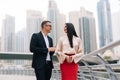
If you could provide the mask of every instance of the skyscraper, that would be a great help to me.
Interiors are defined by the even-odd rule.
[[[18,52],[25,52],[25,46],[26,48],[25,43],[25,39],[26,41],[25,36],[25,29],[22,29],[22,30],[16,33],[15,36],[15,51]]]
[[[4,21],[3,19],[2,32],[2,45],[1,43],[2,46],[1,47],[2,51],[9,52],[14,51],[14,47],[15,43],[14,44],[15,40],[14,42],[15,34],[15,17],[14,16],[6,15]]]
[[[114,13],[112,16],[112,25],[113,35],[113,39],[114,41],[119,40],[120,40],[120,9],[119,11]],[[116,46],[118,47],[115,47],[114,51],[115,55],[119,56],[120,58],[120,53],[119,55],[120,51],[120,46]]]
[[[52,30],[50,34],[50,35],[53,39],[54,41],[54,45],[56,45],[57,41],[57,34],[58,30],[61,31],[58,29],[56,29],[60,27],[60,14],[58,9],[57,6],[56,2],[53,0],[49,0],[48,11],[48,21],[49,19],[52,23]]]
[[[115,41],[120,39],[120,35],[119,37],[120,31],[120,10],[117,12],[113,13],[112,18],[112,24],[113,36],[113,40]]]
[[[69,22],[73,23],[73,24],[78,35],[80,35],[79,26],[79,11],[72,11],[70,12],[69,13]]]
[[[41,28],[42,17],[42,13],[39,11],[32,10],[28,10],[26,14],[27,18],[26,19],[26,25],[27,23],[26,27],[27,25],[26,30],[26,51],[29,52],[29,46],[32,34],[35,33],[39,32]]]
[[[88,11],[83,8],[81,8],[80,11],[79,19],[79,23],[80,37],[82,39],[84,47],[84,53],[86,54],[91,52],[92,51],[97,49],[96,36],[96,30],[95,23],[95,19],[92,12]]]
[[[112,31],[111,26],[112,28],[111,17],[111,12],[109,0],[101,0],[97,3],[98,17],[99,31],[100,36],[99,37],[100,42],[99,40],[100,44],[100,47],[102,47],[109,43],[113,40],[112,35]]]

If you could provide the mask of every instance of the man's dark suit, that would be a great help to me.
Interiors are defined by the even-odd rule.
[[[36,73],[37,80],[50,80],[51,75],[53,66],[52,59],[52,55],[55,53],[53,52],[48,53],[51,54],[50,55],[51,61],[49,62],[46,61],[46,56],[47,58],[48,49],[45,42],[42,32],[38,32],[40,33],[34,33],[32,36],[30,44],[30,51],[33,52],[33,57],[32,66],[35,70],[35,75]],[[48,35],[49,47],[53,47],[53,43],[52,38],[51,39]]]

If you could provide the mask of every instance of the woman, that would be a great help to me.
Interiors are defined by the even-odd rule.
[[[59,40],[56,48],[56,52],[58,59],[60,63],[60,67],[62,80],[77,80],[78,64],[77,64],[83,54],[83,48],[81,39],[79,38],[78,37],[76,33],[75,29],[72,23],[66,23],[64,28],[65,36],[62,36]]]

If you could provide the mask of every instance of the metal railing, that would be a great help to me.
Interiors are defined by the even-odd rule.
[[[22,80],[20,79],[27,80],[36,80],[34,70],[31,66],[32,60],[32,53],[28,53],[14,52],[0,52],[0,80],[9,80],[7,79],[12,80]],[[53,60],[54,61],[58,60],[57,59],[54,55]]]
[[[115,64],[117,63],[111,64],[100,56],[105,52],[103,51],[109,50],[114,51],[113,48],[119,45],[120,45],[120,40],[119,40],[115,42],[113,42],[104,47],[99,49],[100,50],[96,50],[88,54],[83,56],[80,61],[79,63],[80,63],[79,67],[78,76],[78,80],[120,80],[120,64]],[[60,80],[60,72],[59,67],[58,69],[59,64],[56,64],[54,71],[55,76],[54,74],[53,77],[54,78],[57,80]],[[94,63],[94,65],[91,65],[91,63]],[[82,66],[81,64],[82,62]]]
[[[32,56],[33,54],[32,53],[28,53],[14,52],[0,52],[0,75],[19,75],[34,76],[35,75],[34,72],[33,68],[31,67],[32,61]],[[58,60],[57,59],[54,55],[53,60],[54,61]]]
[[[113,50],[113,48],[119,45],[120,45],[120,40],[112,43],[111,43],[104,47],[99,49],[100,50],[96,50],[88,54],[83,56],[82,58],[81,56],[81,59],[79,63],[78,80],[120,80],[120,64],[109,64],[109,62],[105,61],[101,55],[104,51],[109,50],[107,49]],[[5,75],[5,76],[9,75],[30,76],[35,76],[34,71],[31,67],[31,63],[32,55],[31,53],[25,53],[9,52],[0,52],[0,75]],[[61,77],[59,66],[59,64],[57,60],[56,56],[53,57],[54,63],[54,67],[51,80],[61,80],[61,79],[60,75]],[[93,64],[94,62],[94,66]]]

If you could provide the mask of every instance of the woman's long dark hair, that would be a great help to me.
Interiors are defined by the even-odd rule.
[[[73,24],[71,23],[65,23],[66,25],[67,30],[67,34],[71,48],[73,48],[73,36],[79,37],[78,36],[76,32]]]

